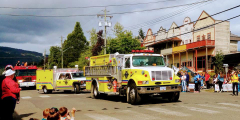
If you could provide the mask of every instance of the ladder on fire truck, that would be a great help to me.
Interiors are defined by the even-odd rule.
[[[117,75],[117,66],[114,66],[104,65],[102,66],[85,66],[85,76],[103,76],[112,77],[116,77]]]

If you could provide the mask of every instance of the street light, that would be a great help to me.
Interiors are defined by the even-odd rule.
[[[62,54],[62,69],[63,67],[63,52],[64,52],[69,49],[74,47],[72,46],[68,48],[63,51],[63,47],[61,48]]]

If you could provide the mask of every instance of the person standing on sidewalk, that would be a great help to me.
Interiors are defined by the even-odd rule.
[[[210,79],[210,75],[208,73],[207,71],[205,74],[205,82],[208,90],[210,88],[209,79]]]
[[[186,82],[187,90],[188,92],[189,82],[189,75],[187,71],[185,72],[186,78]]]
[[[195,73],[194,79],[195,87],[195,92],[199,92],[200,91],[199,88],[199,77],[198,73]]]
[[[184,72],[183,71],[181,79],[182,87],[182,92],[186,92],[186,76]]]
[[[3,120],[13,120],[13,115],[16,104],[16,100],[17,98],[16,94],[19,94],[21,90],[21,87],[20,89],[18,83],[13,80],[15,72],[16,71],[14,71],[10,69],[8,70],[7,70],[5,74],[6,78],[3,80],[2,85],[2,102],[3,106],[1,106],[1,109],[3,109],[2,114],[4,115],[2,116]]]
[[[223,72],[219,72],[218,77],[219,91],[221,94],[222,90],[222,86],[224,81],[224,77],[222,73]]]
[[[238,83],[239,81],[238,82],[238,78],[239,80],[238,75],[236,71],[234,71],[233,76],[232,82],[233,90],[233,97],[234,95],[238,96]],[[235,87],[236,89],[236,95],[235,92]]]

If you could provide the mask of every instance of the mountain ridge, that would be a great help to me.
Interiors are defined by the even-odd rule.
[[[14,66],[15,66],[15,65],[19,59],[20,62],[26,62],[30,63],[34,62],[34,64],[39,63],[43,58],[42,53],[39,53],[34,51],[24,50],[16,48],[7,47],[3,46],[0,46],[0,68],[4,68],[6,65],[10,64]]]

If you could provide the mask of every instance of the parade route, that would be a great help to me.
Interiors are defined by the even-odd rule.
[[[230,92],[220,93],[205,92],[197,93],[181,93],[180,98],[178,102],[171,102],[171,103],[166,100],[156,97],[143,100],[142,104],[138,105],[131,105],[126,102],[125,97],[113,96],[108,96],[103,99],[94,99],[90,98],[90,93],[86,92],[78,94],[70,93],[59,92],[55,92],[51,94],[47,94],[39,93],[35,90],[22,90],[21,93],[21,97],[20,104],[17,105],[15,110],[18,115],[14,115],[17,120],[29,120],[29,118],[33,118],[42,119],[42,111],[46,108],[56,107],[58,108],[64,106],[70,109],[73,107],[77,108],[75,120],[138,120],[142,119],[151,120],[169,120],[173,119],[184,120],[189,120],[193,119],[197,120],[208,119],[206,120],[240,119],[240,113],[239,115],[240,107],[240,96],[232,96]]]

